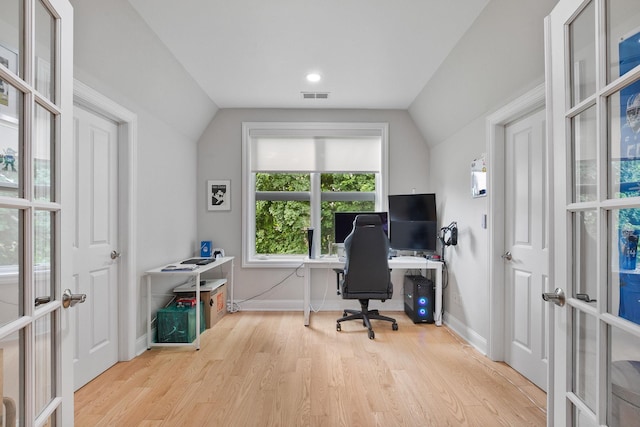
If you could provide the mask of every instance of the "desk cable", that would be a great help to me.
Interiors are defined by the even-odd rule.
[[[446,262],[443,257],[442,262],[442,287],[441,310],[441,314],[440,312],[441,320],[444,316],[445,308],[445,305],[444,290],[448,287],[449,277],[448,267]]]
[[[269,292],[284,283],[288,279],[295,274],[298,277],[304,277],[297,274],[300,269],[305,265],[301,264],[290,273],[278,282],[269,288],[253,296],[237,302],[234,302],[234,306],[232,312],[240,311],[240,307],[239,304],[252,300],[261,296]]]
[[[311,301],[309,301],[309,305],[310,309],[313,313],[318,313],[323,307],[326,301],[327,292],[329,287],[329,283],[328,276],[330,270],[326,270],[327,273],[326,280],[325,279],[326,284],[323,298],[322,302],[318,308],[314,309],[311,303]]]

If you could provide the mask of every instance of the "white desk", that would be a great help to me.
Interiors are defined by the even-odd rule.
[[[234,262],[234,257],[233,256],[219,258],[208,264],[200,266],[193,270],[187,271],[163,271],[166,265],[151,270],[145,271],[147,288],[147,348],[149,349],[153,346],[180,346],[189,345],[189,343],[156,343],[152,342],[151,326],[152,321],[151,318],[151,284],[153,276],[170,276],[168,275],[195,277],[196,286],[195,290],[196,296],[196,338],[192,344],[196,349],[200,350],[200,288],[201,274],[224,265],[230,262],[230,267],[227,276],[228,289],[230,302],[227,305],[227,310],[231,312],[234,304],[233,278]],[[174,265],[180,265],[181,261],[171,264]]]
[[[442,262],[429,260],[421,257],[406,256],[396,257],[389,260],[389,269],[424,269],[435,270],[435,304],[434,321],[437,326],[441,326],[442,322]],[[340,261],[337,257],[326,257],[313,259],[305,258],[304,263],[304,322],[305,326],[309,326],[310,316],[311,274],[311,269],[321,268],[326,269],[340,268],[344,266],[344,261]]]

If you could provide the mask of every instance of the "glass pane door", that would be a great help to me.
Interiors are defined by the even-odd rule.
[[[556,164],[556,250],[557,284],[566,290],[566,307],[556,310],[555,364],[558,376],[555,380],[553,408],[556,422],[569,425],[598,425],[619,426],[636,425],[640,417],[640,264],[636,258],[640,236],[640,2],[633,0],[561,0],[549,17],[551,38],[553,90],[552,94],[554,137]]]
[[[602,385],[602,393],[609,404],[606,413],[601,416],[609,425],[616,426],[630,425],[640,420],[640,266],[637,261],[638,238],[640,234],[640,78],[637,68],[640,64],[640,3],[633,1],[608,0],[605,7],[607,38],[606,43],[607,83],[612,83],[611,89],[601,97],[606,110],[602,124],[607,130],[606,145],[609,158],[607,178],[608,184],[607,199],[614,200],[614,205],[606,211],[608,258],[606,300],[601,311],[611,317],[612,321],[606,323],[603,346],[606,350],[606,384]]]
[[[59,381],[63,376],[61,369],[61,310],[60,292],[61,232],[60,175],[61,143],[68,132],[62,125],[63,99],[66,105],[73,87],[68,83],[62,88],[60,70],[68,68],[61,59],[63,51],[67,52],[71,44],[62,41],[62,15],[70,16],[70,4],[65,0],[0,0],[0,127],[0,400],[3,404],[0,414],[0,426],[61,425],[62,391]]]

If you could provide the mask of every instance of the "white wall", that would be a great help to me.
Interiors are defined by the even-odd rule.
[[[488,212],[487,198],[472,198],[470,187],[470,164],[476,158],[489,151],[486,136],[486,120],[489,114],[541,83],[544,79],[543,21],[557,2],[556,0],[492,0],[408,109],[430,148],[430,188],[438,194],[439,220],[442,226],[456,220],[459,228],[458,246],[448,248],[445,255],[449,266],[449,284],[444,293],[445,321],[476,347],[485,349],[489,335],[489,323],[488,242],[490,230],[482,228],[482,216]],[[491,164],[487,171],[491,175]]]
[[[449,270],[449,283],[444,293],[445,321],[462,325],[485,339],[489,334],[488,297],[489,287],[486,279],[488,272],[488,230],[481,227],[482,216],[488,212],[487,197],[471,198],[470,163],[486,150],[484,147],[485,117],[480,117],[456,133],[445,142],[431,149],[430,181],[438,196],[439,220],[442,227],[455,220],[458,225],[458,245],[445,248],[445,257]]]
[[[542,80],[544,67],[543,20],[558,0],[493,0],[489,3],[411,105],[409,111],[430,147],[441,143],[472,121],[516,94],[524,94]]]
[[[137,222],[134,226],[136,231],[138,295],[133,295],[139,308],[135,335],[140,338],[146,333],[145,312],[147,292],[141,277],[144,271],[192,255],[196,237],[196,198],[199,194],[196,183],[197,140],[218,108],[203,92],[147,26],[126,0],[71,0],[75,17],[74,48],[74,73],[76,78],[137,115],[137,162],[134,166],[137,176]],[[170,283],[154,286],[160,293],[171,288]],[[165,298],[157,298],[153,304],[161,304]]]
[[[248,298],[269,288],[291,273],[292,269],[241,268],[241,210],[242,202],[241,157],[242,153],[241,128],[242,122],[278,121],[369,122],[388,122],[390,155],[389,164],[390,182],[390,194],[410,193],[414,187],[418,193],[429,190],[428,179],[429,155],[425,142],[407,112],[398,110],[328,110],[232,109],[221,109],[204,133],[199,143],[197,184],[199,191],[197,202],[198,240],[212,240],[214,245],[225,249],[226,253],[237,257],[235,276],[235,297],[240,300]],[[282,285],[255,301],[241,305],[245,308],[280,309],[302,309],[302,270],[294,274]],[[230,179],[232,190],[231,211],[209,212],[206,208],[206,181],[212,179]],[[335,292],[335,276],[333,272],[318,271],[313,274],[312,302],[315,308],[320,306],[326,295],[325,309],[339,304],[340,299]],[[388,301],[386,308],[402,309],[399,290],[391,306]]]
[[[215,103],[209,98],[164,45],[126,0],[70,0],[74,10],[74,73],[85,83],[107,96],[118,94],[118,98],[125,98],[137,101],[148,110],[150,115],[160,118],[168,126],[183,134],[191,141],[197,140],[217,110]]]

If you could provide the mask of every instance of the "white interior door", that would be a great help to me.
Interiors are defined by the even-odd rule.
[[[3,404],[3,425],[73,425],[73,394],[69,385],[73,375],[66,362],[71,343],[68,331],[70,310],[63,310],[62,291],[70,278],[66,240],[71,224],[67,215],[73,207],[66,204],[73,197],[67,190],[72,188],[73,176],[67,173],[72,127],[71,109],[73,92],[72,67],[73,15],[71,5],[65,0],[36,1],[1,1],[0,26],[0,138],[3,165],[0,183],[0,358],[0,392]]]
[[[640,266],[635,262],[640,224],[640,98],[635,98],[640,92],[640,3],[636,0],[560,0],[547,20],[551,52],[554,179],[554,257],[555,287],[564,289],[566,305],[554,305],[553,401],[550,406],[549,417],[556,425],[607,426],[637,426],[640,415]]]
[[[110,120],[76,105],[74,109],[74,139],[77,169],[76,204],[77,224],[74,248],[74,285],[77,292],[87,294],[87,302],[76,310],[76,353],[74,357],[74,386],[76,390],[116,363],[118,359],[118,291],[119,287],[118,200],[118,125]]]
[[[505,298],[506,305],[505,340],[505,362],[521,373],[543,390],[547,390],[547,352],[545,318],[545,306],[540,296],[547,288],[549,279],[547,209],[545,151],[545,110],[540,110],[507,125],[505,131]]]

